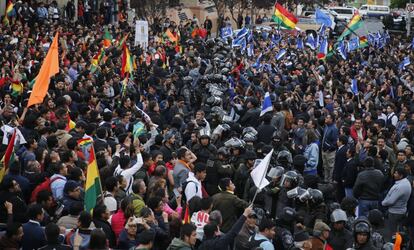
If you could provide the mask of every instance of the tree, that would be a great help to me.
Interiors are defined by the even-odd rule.
[[[401,8],[405,9],[406,8],[406,4],[409,2],[406,0],[391,0],[391,3],[390,8]]]
[[[274,6],[275,1],[271,0],[252,0],[253,2],[253,6],[258,9],[267,9],[272,7],[273,6]],[[278,1],[279,3],[283,3],[285,1]]]
[[[246,0],[225,0],[224,2],[226,7],[229,9],[232,18],[237,24],[237,18],[236,13],[242,15],[243,17],[245,12],[248,8],[248,1]]]
[[[130,5],[131,8],[135,8],[137,15],[138,18],[143,18],[149,22],[149,24],[153,24],[154,20],[158,20],[165,16],[166,14],[166,10],[169,5],[169,0],[131,0]]]

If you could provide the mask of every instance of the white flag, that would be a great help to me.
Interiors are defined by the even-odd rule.
[[[255,185],[258,189],[262,189],[268,185],[269,183],[269,181],[265,178],[269,164],[270,164],[270,160],[273,153],[273,148],[258,165],[252,170],[251,174],[250,174],[253,180]]]

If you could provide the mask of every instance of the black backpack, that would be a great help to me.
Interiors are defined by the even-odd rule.
[[[266,241],[268,241],[267,239],[255,240],[255,238],[256,234],[252,235],[249,239],[248,245],[249,249],[255,250],[254,249],[260,248],[260,244]]]
[[[187,199],[185,194],[185,190],[188,184],[192,182],[192,183],[196,184],[196,182],[189,180],[191,181],[185,181],[182,185],[182,195],[181,202],[182,200],[182,205],[185,205],[187,203]],[[196,189],[196,194],[198,191],[198,187],[199,186],[195,185]]]

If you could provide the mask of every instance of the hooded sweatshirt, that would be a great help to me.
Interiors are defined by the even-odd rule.
[[[171,243],[167,249],[168,250],[192,250],[192,247],[187,243],[178,238],[174,238]]]

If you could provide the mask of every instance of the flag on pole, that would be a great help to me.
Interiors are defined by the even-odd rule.
[[[247,53],[248,57],[253,57],[254,55],[254,44],[253,43],[249,44],[249,45],[247,49]]]
[[[281,49],[276,56],[276,60],[278,60],[278,61],[282,59],[286,54],[287,53],[286,49]]]
[[[71,119],[69,114],[67,114],[67,122],[68,122],[66,127],[65,130],[68,131],[69,131],[75,128],[76,127],[76,123],[72,120]]]
[[[268,167],[273,153],[273,148],[258,165],[251,171],[250,175],[256,187],[260,190],[267,186],[270,182],[264,177],[266,176]]]
[[[322,41],[321,45],[319,49],[319,54],[318,52],[317,57],[319,60],[323,60],[327,58],[326,57],[328,53],[328,42],[326,38],[325,37]]]
[[[399,68],[401,70],[405,69],[405,66],[406,68],[409,64],[410,66],[410,60],[408,56],[407,56],[405,57],[404,57],[403,61],[400,63]]]
[[[91,213],[92,213],[94,207],[96,206],[98,197],[103,194],[102,193],[101,181],[100,178],[98,168],[96,160],[93,146],[89,148],[90,152],[89,156],[86,176],[85,191],[85,210]]]
[[[344,37],[350,34],[355,32],[357,30],[362,27],[362,19],[357,10],[354,14],[350,21],[341,35],[338,39],[339,41],[344,39]]]
[[[306,46],[310,47],[313,51],[314,50],[316,49],[315,42],[316,42],[314,37],[312,33],[310,33],[307,38],[306,41]]]
[[[188,204],[184,205],[186,206],[185,211],[182,222],[184,224],[189,224],[190,222],[190,217],[189,206]]]
[[[354,77],[354,79],[352,79],[351,86],[352,91],[356,96],[358,93],[358,88],[357,81]]]
[[[124,43],[122,59],[121,75],[122,77],[126,77],[127,73],[129,73],[129,75],[132,79],[133,67],[133,63],[132,58],[129,51],[128,47]]]
[[[260,115],[261,116],[262,116],[266,113],[273,110],[273,108],[269,92],[266,92],[262,105],[262,109]]]
[[[256,62],[251,66],[256,69],[260,67],[261,64],[260,63],[263,55],[261,54],[263,53],[260,53],[257,59],[256,58]]]
[[[5,14],[3,20],[4,25],[9,25],[9,18],[7,17],[11,16],[14,6],[11,0],[9,0],[6,7],[5,12]]]
[[[359,39],[359,48],[364,48],[368,46],[369,45],[368,42],[367,38],[364,36],[360,36]]]
[[[249,29],[245,27],[244,27],[237,33],[236,38],[237,39],[242,38],[246,36],[247,34],[248,36],[249,30]]]
[[[299,50],[303,50],[304,47],[303,40],[301,37],[297,37],[296,46],[297,44],[297,49]]]
[[[348,52],[355,50],[357,50],[360,46],[359,37],[355,37],[351,39],[350,38],[348,45]]]
[[[6,150],[6,151],[0,162],[1,167],[0,172],[0,184],[7,172],[8,167],[9,169],[10,164],[14,162],[15,158],[14,150],[16,135],[17,128],[15,128],[11,137],[10,142],[7,147]]]
[[[322,24],[328,27],[331,27],[332,25],[332,21],[330,17],[325,13],[320,10],[321,9],[316,9],[315,15],[316,19],[316,21],[318,24]]]
[[[342,41],[340,41],[338,46],[337,49],[340,56],[345,60],[347,59],[347,55],[346,46],[344,42]]]
[[[93,147],[93,140],[91,138],[87,137],[88,138],[83,138],[78,140],[77,142],[80,149],[84,156],[84,158],[86,161],[90,159],[90,147]]]
[[[231,26],[227,26],[221,29],[221,38],[224,39],[229,38],[227,37],[232,37],[233,35],[233,31]]]
[[[117,49],[119,49],[123,48],[123,46],[129,35],[129,33],[127,34],[120,40],[118,44]]]
[[[50,78],[59,72],[59,67],[58,44],[58,40],[59,34],[57,32],[49,49],[45,58],[38,74],[30,96],[28,101],[27,108],[35,104],[39,104],[43,102],[45,96],[46,96],[49,86]]]
[[[298,21],[298,19],[291,13],[278,3],[275,4],[275,9],[273,17],[274,22],[275,22],[279,25],[287,29],[293,30],[296,26],[296,24]]]

